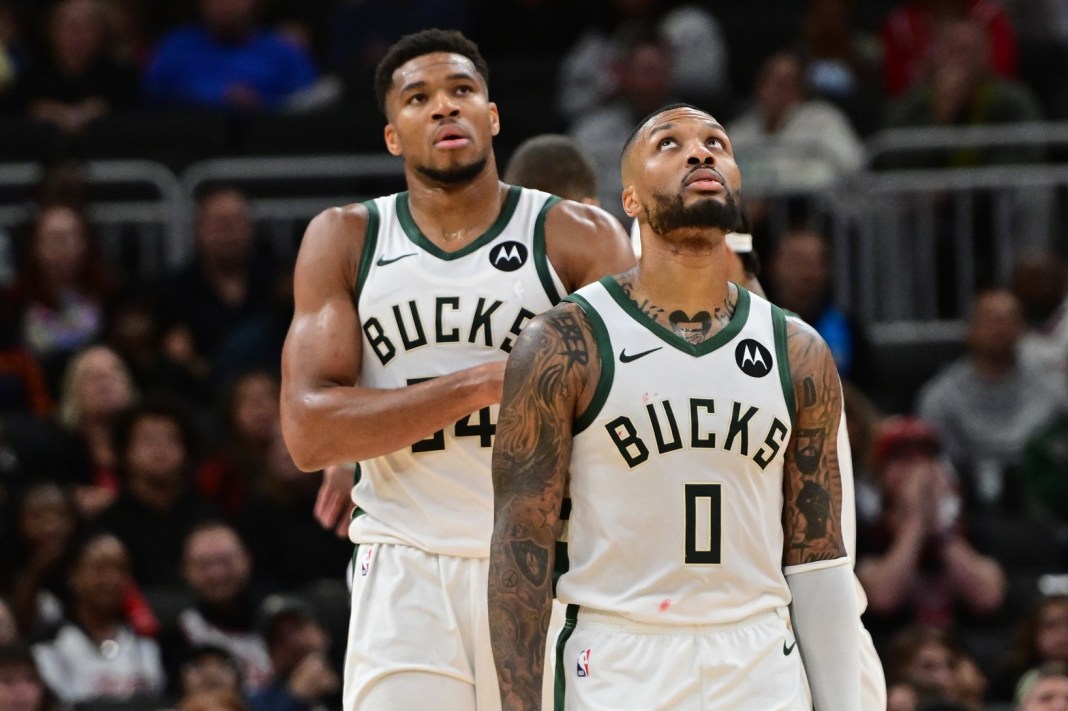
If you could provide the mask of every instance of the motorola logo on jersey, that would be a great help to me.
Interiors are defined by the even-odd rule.
[[[736,347],[735,356],[737,364],[744,373],[755,378],[761,378],[765,376],[771,371],[773,363],[771,354],[767,348],[757,341],[752,339],[745,339]]]
[[[501,271],[510,272],[517,270],[525,264],[528,256],[528,251],[526,246],[520,242],[512,241],[505,241],[495,246],[490,252],[489,258],[492,265]]]

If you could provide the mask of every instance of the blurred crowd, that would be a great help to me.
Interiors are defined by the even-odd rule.
[[[280,437],[278,412],[280,352],[292,313],[292,264],[274,255],[241,185],[211,184],[195,197],[195,257],[181,268],[151,279],[104,256],[80,172],[56,163],[36,190],[31,220],[0,253],[0,693],[10,709],[88,708],[97,700],[148,700],[149,708],[281,710],[337,707],[351,546],[312,518],[319,477],[299,472]],[[622,141],[643,114],[675,99],[707,106],[726,124],[746,180],[771,169],[797,172],[816,183],[866,166],[864,139],[887,127],[988,125],[1068,117],[1068,73],[1048,70],[1068,60],[1068,5],[1059,0],[811,0],[777,3],[785,20],[761,4],[649,0],[339,0],[309,3],[289,0],[0,0],[0,116],[46,124],[72,140],[116,114],[207,109],[243,115],[323,112],[343,104],[371,111],[371,71],[385,49],[403,33],[431,26],[457,27],[478,41],[490,61],[491,94],[527,134],[561,130],[590,156],[602,205],[620,218],[618,158]],[[966,316],[966,333],[938,374],[913,393],[885,379],[865,326],[834,300],[832,242],[818,221],[778,228],[764,219],[766,204],[748,201],[769,298],[813,324],[830,346],[844,379],[859,512],[856,570],[869,600],[865,619],[885,663],[894,711],[1003,708],[1068,710],[1068,265],[1060,253],[1027,254],[1012,265],[1011,282],[983,284]],[[885,167],[955,167],[1037,161],[1031,147],[915,152]],[[820,160],[797,158],[804,145]],[[532,115],[509,113],[512,101]]]

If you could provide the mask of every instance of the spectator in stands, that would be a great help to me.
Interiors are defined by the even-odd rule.
[[[1043,105],[1046,115],[1052,119],[1068,119],[1068,80],[1062,72],[1051,72],[1048,67],[1065,65],[1068,61],[1068,5],[1061,0],[1001,0],[1012,15],[1019,39],[1019,76],[1035,91]]]
[[[1014,265],[1011,286],[1023,308],[1027,329],[1019,341],[1018,356],[1022,365],[1068,381],[1068,297],[1068,267],[1063,256],[1053,251],[1021,256]]]
[[[877,519],[880,511],[880,490],[875,471],[874,456],[875,437],[882,420],[882,414],[871,400],[851,381],[844,381],[843,386],[843,409],[847,425],[847,433],[851,452],[856,503],[857,519],[864,525],[870,525]]]
[[[270,372],[255,370],[242,375],[230,386],[221,428],[224,438],[215,454],[204,462],[196,472],[197,490],[203,499],[210,502],[230,520],[235,520],[263,476],[272,442],[279,423],[279,379]]]
[[[50,481],[35,481],[22,492],[16,508],[14,540],[8,541],[5,547],[17,572],[12,587],[12,600],[22,635],[27,639],[31,639],[60,622],[63,612],[62,597],[66,583],[63,557],[78,533],[81,523],[71,494],[68,489]]]
[[[112,301],[112,306],[106,315],[103,342],[116,352],[129,369],[137,390],[149,397],[179,396],[188,403],[208,402],[211,398],[209,385],[200,381],[182,364],[167,357],[163,350],[164,325],[160,289],[147,286],[140,286],[126,289]]]
[[[753,106],[729,124],[728,129],[741,168],[749,180],[763,182],[788,180],[795,187],[824,187],[839,176],[851,174],[860,168],[864,160],[864,147],[845,114],[830,102],[808,98],[801,59],[793,53],[779,52],[770,57],[761,68],[754,89]]]
[[[974,661],[964,653],[954,639],[944,632],[927,627],[905,627],[895,636],[887,654],[882,655],[891,687],[903,682],[910,685],[915,689],[922,708],[928,707],[921,704],[925,701],[931,703],[937,700],[948,704],[959,703],[965,709],[979,711],[983,709],[982,698],[986,682]],[[933,706],[929,708],[958,708],[955,706]]]
[[[43,370],[34,356],[20,341],[14,334],[0,333],[0,412],[28,412],[42,419],[52,414],[54,403]]]
[[[694,103],[705,103],[712,99],[722,99],[729,94],[727,44],[717,19],[696,3],[659,3],[654,0],[607,0],[595,4],[589,27],[562,60],[557,88],[558,112],[571,123],[629,91],[622,83],[627,81],[627,56],[632,50],[634,32],[641,30],[652,33],[666,49],[667,73],[666,94],[680,97]],[[617,196],[611,202],[620,202]]]
[[[622,189],[619,167],[619,151],[636,122],[655,109],[669,103],[671,96],[671,50],[668,44],[653,33],[635,28],[620,45],[618,59],[614,65],[617,78],[616,91],[610,99],[589,109],[570,126],[569,134],[587,154],[595,167],[601,206],[622,221],[628,219],[623,211],[621,199]]]
[[[863,386],[872,380],[867,371],[870,359],[867,341],[860,325],[834,303],[831,279],[831,251],[825,237],[815,230],[795,229],[784,234],[774,249],[768,267],[768,285],[772,300],[784,308],[795,313],[816,329],[829,346],[841,375]]]
[[[995,74],[1008,78],[1015,76],[1017,57],[1015,32],[1010,17],[997,0],[907,0],[888,14],[882,28],[883,62],[886,92],[892,96],[901,95],[930,77],[935,60],[935,38],[942,26],[957,19],[970,18],[979,23],[990,50],[984,57],[984,63]]]
[[[856,0],[808,0],[802,20],[799,51],[804,67],[805,84],[812,97],[832,102],[847,114],[852,125],[864,136],[880,127],[882,96],[879,74],[881,63],[881,50],[876,37],[858,30],[853,21]]]
[[[173,405],[161,402],[148,402],[137,406],[122,415],[116,425],[115,442],[123,488],[114,504],[103,512],[98,521],[102,527],[115,533],[126,544],[136,580],[145,586],[179,583],[179,565],[186,536],[197,524],[213,518],[218,514],[196,497],[191,485],[192,431],[184,412]]]
[[[242,322],[220,343],[212,364],[212,386],[217,388],[232,382],[241,375],[252,370],[267,371],[280,378],[282,348],[294,313],[293,269],[291,265],[277,269],[269,292],[261,297],[263,304],[260,314]]]
[[[30,650],[25,646],[14,643],[0,644],[0,707],[7,711],[59,711],[63,708],[57,702],[54,695],[42,679]]]
[[[988,67],[989,45],[982,25],[976,18],[949,21],[938,30],[930,74],[914,88],[902,96],[889,107],[887,128],[933,126],[971,126],[1023,122],[1040,120],[1041,112],[1031,92],[1022,84],[993,74]],[[921,151],[896,159],[895,165],[902,167],[954,167],[984,164],[1034,161],[1042,154],[1031,147],[1000,147]]]
[[[81,513],[91,518],[113,502],[120,486],[117,470],[117,457],[113,435],[113,426],[118,415],[134,404],[137,397],[129,371],[117,354],[106,346],[90,346],[72,359],[64,376],[58,416],[60,424],[73,436],[86,457],[89,469],[88,476],[81,477],[71,473],[77,484],[76,500]]]
[[[111,35],[105,8],[99,0],[62,0],[53,7],[48,20],[47,51],[20,76],[17,92],[17,100],[33,118],[53,124],[68,134],[78,134],[88,124],[114,110],[128,108],[136,102],[138,87],[138,72],[133,64],[118,58]]]
[[[53,393],[70,356],[90,342],[100,332],[105,303],[111,292],[112,282],[85,214],[68,205],[54,204],[41,207],[33,224],[14,292],[7,297],[17,310],[16,319],[23,342],[41,362]]]
[[[238,661],[244,690],[249,692],[264,688],[272,677],[272,668],[266,645],[256,626],[256,616],[259,600],[252,588],[252,562],[247,549],[234,529],[220,522],[202,524],[192,530],[185,542],[182,563],[182,576],[193,597],[193,605],[180,612],[174,626],[166,630],[161,640],[168,669],[173,676],[179,673],[180,666],[194,648],[207,644],[224,648]]]
[[[124,546],[115,536],[105,533],[89,534],[75,546],[67,574],[68,599],[65,608],[66,619],[51,638],[33,645],[33,652],[42,676],[62,700],[73,703],[95,700],[123,700],[137,695],[154,696],[162,693],[165,679],[156,642],[135,632],[125,622],[123,604],[130,573],[130,562]]]
[[[172,679],[175,683],[177,698],[183,701],[196,695],[208,692],[227,692],[240,695],[242,686],[241,681],[241,667],[239,662],[228,649],[217,644],[205,643],[191,647],[184,658],[176,675]]]
[[[263,295],[269,293],[274,276],[272,267],[257,258],[254,252],[254,224],[248,200],[240,190],[231,186],[214,186],[200,195],[197,203],[195,260],[168,284],[168,310],[173,323],[165,336],[164,347],[167,356],[204,380],[208,378],[218,349],[228,335],[245,323],[261,315],[264,309]]]
[[[995,680],[994,697],[998,699],[1007,699],[1013,696],[1018,685],[1026,672],[1052,663],[1068,664],[1068,595],[1051,595],[1040,598],[1020,621],[1017,632],[1016,643],[1011,656]]]
[[[908,624],[920,624],[941,629],[999,610],[1005,595],[1005,575],[996,561],[977,552],[966,538],[960,521],[961,505],[952,470],[940,451],[937,433],[926,423],[910,418],[894,418],[884,423],[876,441],[876,463],[882,498],[882,517],[872,526],[858,530],[857,574],[870,601],[864,622],[880,648],[890,634]]]
[[[969,500],[984,506],[1010,508],[1017,504],[1022,485],[1013,471],[1022,463],[1026,442],[1052,420],[1064,403],[1064,394],[1045,374],[1031,370],[1018,362],[1016,349],[1025,327],[1022,309],[1017,298],[1009,290],[997,289],[980,293],[975,300],[967,336],[968,353],[925,384],[918,397],[918,414],[938,431],[946,453],[962,474]]]
[[[331,641],[330,637],[316,619],[313,610],[300,598],[276,595],[266,599],[261,609],[261,626],[276,672],[275,680],[269,687],[251,696],[249,706],[254,711],[285,711],[289,709],[315,708],[329,701],[337,702],[335,697],[341,686],[339,675],[330,665],[327,657]]]
[[[1017,694],[1015,711],[1068,711],[1068,667],[1063,663],[1051,663],[1030,672],[1021,680]]]
[[[200,23],[173,30],[162,39],[149,65],[144,80],[144,89],[148,100],[156,105],[191,106],[245,110],[282,109],[288,100],[316,84],[317,72],[311,59],[302,48],[275,32],[260,25],[257,0],[199,0]]]
[[[283,590],[297,590],[318,579],[337,579],[352,555],[352,544],[320,526],[312,514],[319,484],[317,477],[308,476],[296,467],[281,436],[277,419],[272,425],[268,454],[262,478],[240,519],[241,530],[251,549],[258,578]]]

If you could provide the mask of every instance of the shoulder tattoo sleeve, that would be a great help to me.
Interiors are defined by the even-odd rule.
[[[783,565],[790,566],[840,558],[846,555],[841,527],[842,487],[837,448],[837,435],[842,409],[842,393],[840,379],[830,351],[820,337],[808,326],[791,319],[787,328],[788,353],[797,406],[794,430],[785,454],[783,523],[785,539]]]
[[[488,597],[491,637],[504,709],[537,708],[540,701],[545,639],[551,607],[551,575],[554,559],[555,534],[570,456],[574,407],[586,381],[596,375],[590,373],[592,335],[579,308],[566,304],[533,321],[524,331],[509,359],[493,455],[495,522],[491,547]]]

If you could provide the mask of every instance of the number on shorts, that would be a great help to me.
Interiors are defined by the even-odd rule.
[[[685,510],[685,565],[717,565],[721,563],[721,485],[717,483],[685,483],[684,488]]]

